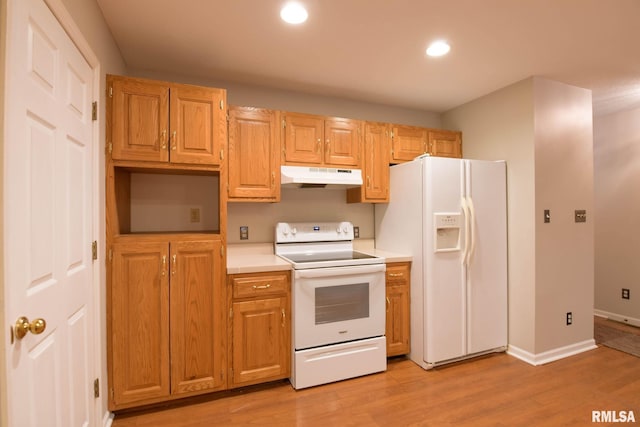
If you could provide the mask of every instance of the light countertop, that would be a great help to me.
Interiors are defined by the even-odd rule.
[[[273,243],[248,243],[246,244],[232,244],[227,246],[227,274],[234,274],[277,271],[291,270],[290,264],[274,254]],[[412,256],[405,254],[399,254],[375,249],[373,239],[358,239],[354,241],[354,249],[368,254],[384,258],[386,263],[399,262],[407,262],[412,261]]]

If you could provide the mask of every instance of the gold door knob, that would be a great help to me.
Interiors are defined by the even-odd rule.
[[[36,335],[41,334],[46,328],[46,321],[41,318],[36,319],[30,323],[27,317],[21,316],[16,322],[14,328],[14,334],[17,339],[21,339],[25,337],[28,332],[30,332]]]

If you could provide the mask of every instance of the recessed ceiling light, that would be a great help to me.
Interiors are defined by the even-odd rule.
[[[434,57],[442,56],[446,54],[450,51],[450,47],[448,43],[442,40],[438,40],[430,44],[426,51],[427,55]]]
[[[308,14],[305,8],[299,3],[293,2],[289,2],[281,9],[280,14],[281,18],[286,22],[292,24],[300,24],[306,21],[308,17]]]

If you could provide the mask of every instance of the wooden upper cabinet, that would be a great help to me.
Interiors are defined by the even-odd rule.
[[[279,159],[280,137],[279,126],[280,120],[278,111],[245,107],[229,107],[229,122],[228,189],[229,201],[261,201],[276,202],[280,200],[280,163]]]
[[[111,155],[114,160],[151,161],[214,166],[220,165],[226,141],[226,90],[109,75],[107,82],[111,104],[108,110],[108,120],[111,130],[110,141],[112,149]]]
[[[363,154],[362,159],[363,186],[356,188],[351,188],[347,190],[347,202],[352,203],[368,202],[373,203],[387,203],[389,199],[389,135],[390,125],[383,123],[366,122],[364,126],[364,142],[362,150]]]
[[[399,125],[393,125],[392,134],[391,153],[391,162],[395,163],[414,160],[416,157],[428,152],[428,129],[419,127]]]
[[[326,119],[324,124],[325,152],[324,163],[327,165],[357,168],[360,163],[360,144],[362,128],[362,124],[360,121],[335,118],[337,119]]]
[[[459,158],[462,158],[462,139],[461,132],[440,130],[431,130],[428,135],[429,141],[429,151],[432,156]]]
[[[283,164],[354,168],[358,168],[360,164],[359,154],[362,122],[356,120],[337,118],[328,118],[306,114],[286,112],[283,121],[284,126],[283,139]]]
[[[174,163],[216,165],[220,164],[223,157],[222,149],[227,138],[226,131],[227,127],[225,106],[226,102],[226,91],[222,89],[173,84],[170,89],[170,161]]]
[[[112,158],[118,160],[168,161],[169,157],[168,147],[169,127],[169,87],[162,83],[112,76],[108,76],[108,84],[112,100],[111,109],[111,130]]]
[[[311,164],[322,164],[323,160],[323,142],[324,120],[318,117],[305,114],[290,113],[286,113],[284,120],[284,137],[283,160],[285,164],[290,163],[298,164],[302,163]]]

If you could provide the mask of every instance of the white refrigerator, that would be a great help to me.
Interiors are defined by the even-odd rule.
[[[390,203],[375,206],[375,242],[377,249],[411,254],[413,258],[411,271],[410,318],[411,347],[409,357],[419,365],[426,369],[486,353],[505,350],[507,345],[507,272],[506,163],[502,161],[488,161],[427,157],[390,167]]]

